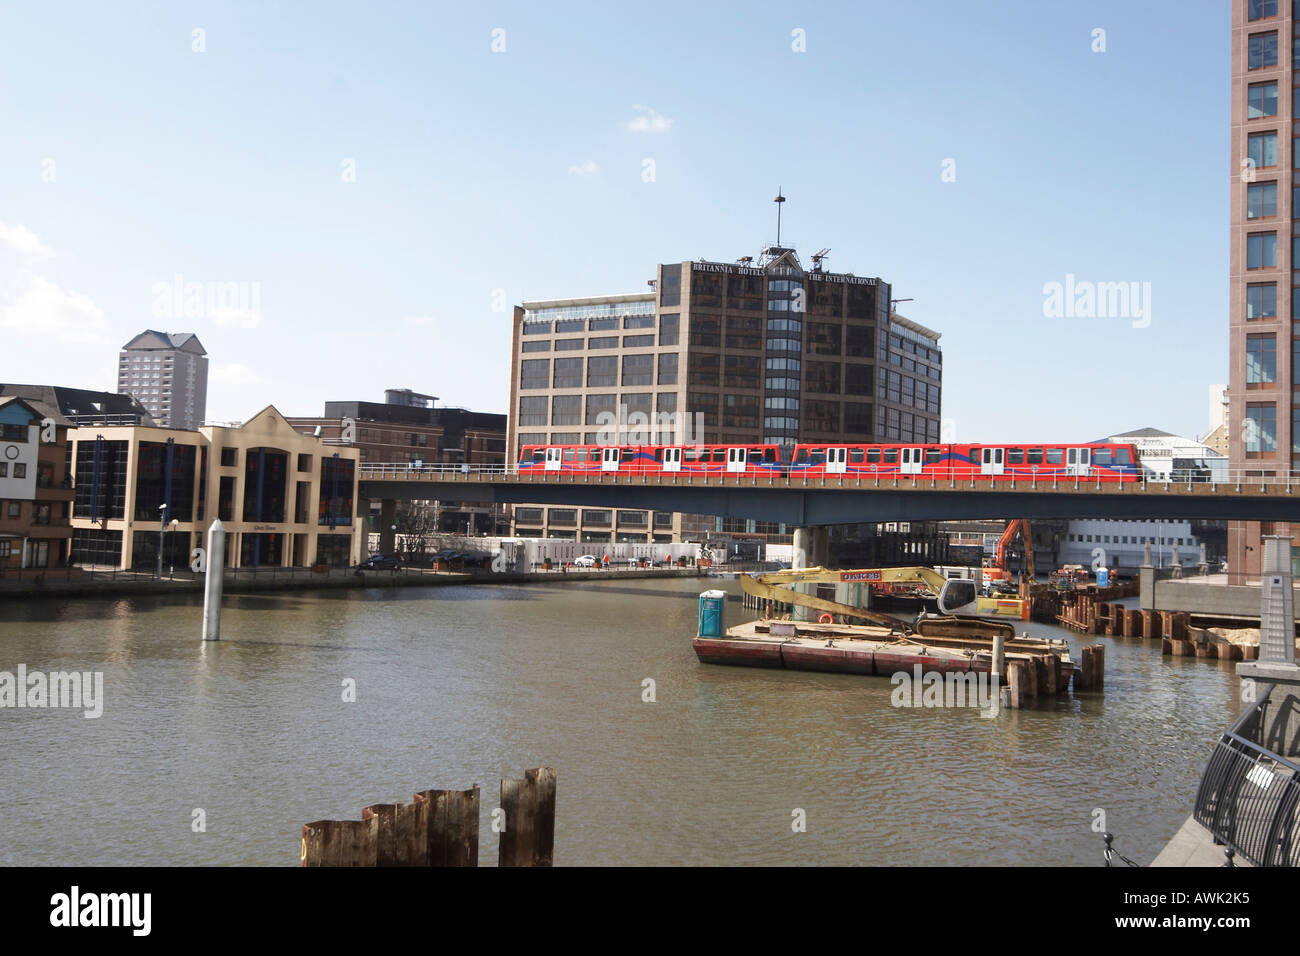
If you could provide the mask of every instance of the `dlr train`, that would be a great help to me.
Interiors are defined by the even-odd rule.
[[[632,445],[523,445],[518,463],[519,473],[658,475],[749,475],[791,477],[840,476],[869,479],[914,476],[942,479],[1083,479],[1107,482],[1137,482],[1142,474],[1135,445],[1118,443],[1028,444],[851,444],[799,443],[792,447],[772,444]]]

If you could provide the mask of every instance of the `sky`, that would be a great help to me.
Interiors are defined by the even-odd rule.
[[[475,3],[0,3],[0,380],[115,390],[118,349],[142,329],[195,332],[210,354],[209,421],[245,421],[269,403],[288,416],[320,415],[324,401],[383,400],[384,388],[410,388],[474,410],[507,412],[511,307],[525,300],[644,291],[657,263],[753,256],[775,239],[775,193],[784,192],[782,239],[803,257],[829,247],[828,269],[890,281],[901,313],[943,334],[945,436],[958,440],[1087,440],[1147,425],[1190,436],[1208,430],[1209,385],[1228,380],[1229,5],[1226,1],[932,0],[928,3]],[[1136,283],[1127,311],[1054,309],[1051,284]]]

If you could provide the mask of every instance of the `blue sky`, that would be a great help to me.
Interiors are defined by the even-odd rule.
[[[1145,425],[1191,435],[1207,429],[1207,386],[1227,379],[1229,15],[1223,0],[1148,3],[937,0],[931,3],[710,4],[0,3],[0,379],[113,389],[118,348],[142,328],[196,332],[211,354],[208,418],[242,421],[268,403],[291,415],[318,415],[325,400],[381,400],[384,387],[410,387],[477,410],[506,411],[510,316],[493,302],[642,291],[657,262],[754,256],[775,234],[775,189],[785,191],[784,235],[804,256],[830,246],[829,268],[889,280],[904,314],[944,333],[944,415],[958,439],[1085,439]],[[1075,281],[1150,283],[1150,320],[1046,317],[1045,283]],[[248,300],[186,316],[158,291],[182,283],[241,283]],[[1105,52],[1093,52],[1095,28],[1105,30]],[[793,30],[804,30],[806,51],[795,52]],[[643,160],[654,160],[654,182],[643,181]]]

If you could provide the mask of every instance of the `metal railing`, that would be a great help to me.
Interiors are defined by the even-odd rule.
[[[954,469],[918,474],[880,471],[878,467],[849,465],[852,471],[811,474],[806,469],[770,467],[757,471],[719,471],[704,473],[640,470],[547,471],[540,466],[523,470],[516,464],[457,464],[361,463],[358,468],[359,480],[477,481],[506,478],[529,482],[582,483],[623,480],[644,484],[707,484],[736,483],[793,486],[954,489],[1087,491],[1126,494],[1153,492],[1216,494],[1223,492],[1287,495],[1300,494],[1300,471],[1265,476],[1249,471],[1225,472],[1211,479],[1201,474],[1157,479],[1147,474],[1121,480],[1094,470],[1085,475],[1039,474],[960,474]]]
[[[1193,817],[1211,833],[1215,841],[1256,866],[1300,866],[1300,766],[1259,743],[1265,724],[1266,710],[1273,687],[1268,687],[1261,700],[1237,721],[1232,730],[1224,733],[1214,749],[1198,788]]]

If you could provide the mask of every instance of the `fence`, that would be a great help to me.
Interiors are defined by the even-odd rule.
[[[478,866],[480,793],[477,785],[466,791],[427,790],[414,794],[410,804],[375,804],[363,809],[360,821],[318,821],[302,825],[301,865],[305,867],[398,866]],[[553,861],[555,804],[557,773],[552,767],[527,770],[522,780],[501,779],[500,806],[493,811],[493,830],[499,833],[498,866],[551,866]]]

